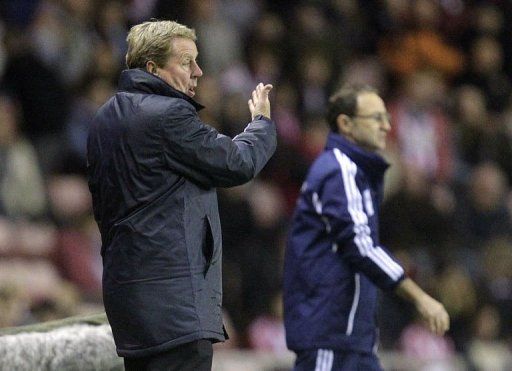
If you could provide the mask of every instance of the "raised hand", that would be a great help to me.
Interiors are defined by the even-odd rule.
[[[248,103],[252,118],[253,119],[258,115],[262,115],[270,119],[270,102],[268,96],[270,91],[273,87],[271,84],[263,85],[263,83],[259,83],[253,91],[251,100],[249,99]]]

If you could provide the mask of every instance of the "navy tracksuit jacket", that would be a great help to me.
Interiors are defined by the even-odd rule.
[[[287,344],[290,349],[296,351],[318,349],[329,349],[370,353],[376,343],[377,331],[375,316],[377,301],[377,287],[386,290],[393,290],[404,277],[404,270],[391,254],[379,244],[378,221],[379,206],[382,199],[383,177],[388,165],[379,155],[365,150],[337,134],[330,132],[325,150],[313,164],[303,185],[292,221],[286,252],[284,272],[284,312]]]

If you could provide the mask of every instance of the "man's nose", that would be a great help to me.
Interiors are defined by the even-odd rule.
[[[391,122],[389,118],[384,118],[381,122],[381,127],[384,131],[389,132],[391,129]]]
[[[203,71],[202,70],[199,66],[199,65],[196,64],[193,76],[196,77],[201,77],[203,75]]]

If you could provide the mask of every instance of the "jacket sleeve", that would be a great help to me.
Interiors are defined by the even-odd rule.
[[[186,103],[173,107],[171,113],[162,119],[163,141],[163,151],[166,163],[177,172],[207,188],[214,187],[229,187],[243,184],[255,177],[262,169],[273,154],[276,148],[276,131],[275,124],[270,120],[262,116],[258,116],[250,122],[242,133],[233,138],[220,134],[213,128],[201,122],[196,112],[191,105]]]
[[[355,180],[355,176],[357,169],[354,163],[348,161],[344,164],[340,164],[339,169],[330,173],[324,181],[318,195],[313,194],[313,204],[317,213],[320,214],[327,226],[327,230],[332,234],[338,252],[347,263],[364,274],[376,285],[384,290],[392,290],[405,278],[404,269],[384,247],[377,245],[372,237],[376,232],[372,233],[367,214],[363,206],[362,191],[358,187]]]

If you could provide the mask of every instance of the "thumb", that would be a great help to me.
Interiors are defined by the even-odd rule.
[[[263,87],[265,88],[263,88],[265,93],[267,94],[273,89],[273,85],[269,84],[268,84]]]

